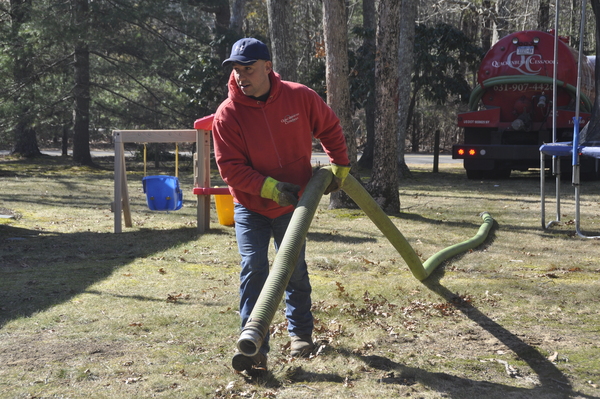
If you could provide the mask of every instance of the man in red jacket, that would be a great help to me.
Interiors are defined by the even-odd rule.
[[[268,247],[272,236],[276,250],[280,245],[298,200],[312,175],[312,137],[319,139],[332,164],[334,178],[326,193],[340,189],[350,169],[345,139],[337,116],[314,91],[303,85],[282,80],[274,71],[267,46],[257,39],[245,38],[233,44],[230,58],[222,62],[224,66],[232,65],[233,69],[228,83],[229,95],[216,111],[213,123],[213,132],[216,160],[222,178],[228,185],[235,202],[234,215],[237,242],[241,258],[240,291],[240,315],[243,328],[248,319],[269,273]],[[311,309],[311,289],[303,247],[294,271],[285,291],[286,315],[291,342],[291,356],[308,356],[315,347],[312,340],[313,320]],[[236,352],[231,364],[235,370],[254,373],[258,370],[267,370],[268,335],[258,353],[251,357]]]

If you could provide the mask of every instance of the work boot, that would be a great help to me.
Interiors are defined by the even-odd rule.
[[[291,351],[291,357],[308,357],[314,348],[314,344],[310,335],[300,335],[296,336],[291,336],[291,343],[290,347]]]
[[[267,372],[267,356],[260,352],[253,356],[247,356],[241,353],[242,352],[237,352],[232,359],[232,366],[237,372],[241,372],[246,371],[248,375],[254,377],[259,376]]]

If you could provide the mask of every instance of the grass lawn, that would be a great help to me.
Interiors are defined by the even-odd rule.
[[[113,178],[111,159],[98,159],[99,169],[76,167],[63,157],[45,157],[29,161],[5,157],[0,163],[0,239],[0,398],[399,398],[600,398],[599,242],[574,235],[572,187],[563,183],[562,223],[550,230],[541,229],[538,173],[516,173],[508,180],[479,181],[467,179],[461,165],[441,164],[439,173],[431,173],[431,166],[411,165],[413,178],[400,181],[401,213],[390,217],[423,261],[440,250],[474,236],[482,222],[479,213],[487,210],[496,221],[484,244],[444,262],[423,283],[414,278],[399,254],[363,212],[356,209],[327,210],[328,196],[323,197],[307,237],[307,260],[313,286],[313,306],[319,350],[309,359],[291,359],[282,306],[273,321],[268,376],[255,380],[234,372],[230,364],[239,335],[238,294],[239,259],[233,227],[219,225],[213,210],[210,232],[198,234],[190,165],[181,160],[179,173],[184,191],[184,208],[173,213],[153,212],[147,209],[141,183],[142,165],[127,162],[133,226],[114,235],[111,209]],[[600,182],[582,183],[582,229],[588,233],[600,233]],[[549,178],[547,218],[553,218],[553,181]],[[170,173],[174,166],[166,164],[164,169],[150,173]]]

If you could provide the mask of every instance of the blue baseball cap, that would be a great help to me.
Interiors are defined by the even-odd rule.
[[[233,45],[230,57],[224,61],[223,60],[222,66],[226,66],[232,63],[238,63],[246,65],[252,64],[258,60],[265,60],[269,61],[271,60],[268,48],[264,43],[259,40],[252,38],[245,38],[239,40]]]

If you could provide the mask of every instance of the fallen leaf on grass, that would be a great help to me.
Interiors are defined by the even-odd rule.
[[[555,351],[554,353],[547,358],[550,362],[556,362],[558,358],[558,352]]]
[[[183,294],[179,293],[180,294],[168,294],[167,301],[168,302],[177,302],[178,300]]]
[[[321,355],[323,352],[327,347],[327,345],[323,344],[321,345],[320,345],[318,349],[314,355],[315,357]]]
[[[354,386],[353,382],[348,378],[350,377],[346,377],[344,381],[343,387],[344,386],[346,388],[350,388],[354,387]]]
[[[167,298],[167,302],[171,303],[175,303],[178,302],[179,299],[189,299],[190,297],[190,295],[189,294],[185,295],[181,293],[177,293],[179,294],[168,294]]]
[[[365,263],[366,264],[375,265],[376,263],[364,257],[357,257],[356,259]]]
[[[514,378],[522,378],[518,371],[513,366],[509,365],[506,361],[499,359],[495,359],[496,361],[497,362],[503,365],[504,365],[506,373],[507,373],[509,377]]]
[[[229,382],[225,389],[225,390],[229,392],[235,390],[236,388],[236,381],[233,381]]]

